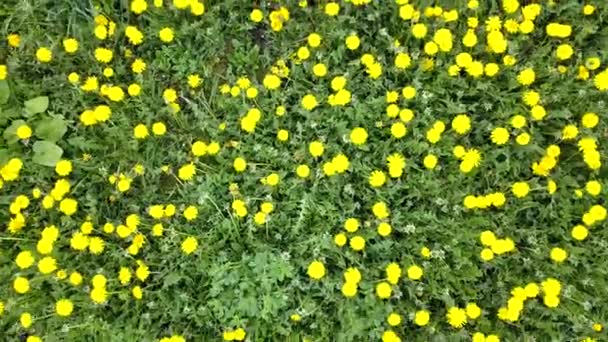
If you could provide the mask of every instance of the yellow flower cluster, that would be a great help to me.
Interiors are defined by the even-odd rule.
[[[493,259],[495,255],[500,255],[511,252],[515,250],[515,244],[513,240],[509,238],[501,239],[497,238],[493,231],[485,230],[480,235],[480,239],[481,243],[484,247],[480,253],[480,258],[484,261],[489,261]]]

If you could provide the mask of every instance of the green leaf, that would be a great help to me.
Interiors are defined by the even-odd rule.
[[[15,120],[13,121],[12,121],[11,125],[6,128],[3,133],[3,136],[7,143],[8,144],[12,144],[16,143],[19,139],[16,134],[17,128],[27,123],[23,120]]]
[[[26,114],[29,116],[36,114],[41,113],[47,110],[49,103],[49,99],[45,96],[40,96],[42,97],[37,97],[27,101],[24,103]]]
[[[45,141],[36,141],[33,146],[34,155],[32,159],[34,162],[41,165],[53,167],[60,160],[63,153],[63,150],[53,142]]]
[[[10,96],[10,89],[6,80],[1,80],[0,83],[0,104],[6,104]]]
[[[63,119],[58,117],[53,117],[55,118],[45,119],[39,122],[35,128],[35,134],[38,138],[53,142],[60,140],[67,131],[67,124]]]
[[[164,276],[163,286],[164,288],[169,287],[178,283],[182,278],[182,277],[180,274],[176,273],[169,273],[165,278]]]
[[[4,149],[0,149],[0,165],[3,165],[7,163],[9,159],[9,151],[10,150],[2,148]]]

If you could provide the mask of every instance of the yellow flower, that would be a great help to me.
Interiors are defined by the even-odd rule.
[[[428,154],[423,160],[424,167],[430,170],[434,169],[436,167],[438,160],[436,156],[432,154]]]
[[[414,280],[419,280],[423,276],[423,272],[424,273],[422,268],[416,265],[411,265],[407,270],[407,275],[409,279]]]
[[[264,77],[263,82],[263,84],[266,89],[272,90],[277,89],[279,88],[281,84],[281,79],[276,75],[272,74],[268,74]]]
[[[559,297],[551,295],[546,295],[543,299],[543,303],[548,307],[550,308],[554,308],[558,306],[560,302],[560,301]]]
[[[358,230],[360,225],[359,220],[358,220],[355,218],[348,218],[344,223],[344,229],[348,232],[352,233],[357,231]]]
[[[60,201],[59,210],[65,214],[65,215],[70,216],[76,212],[77,211],[78,203],[76,200],[70,198],[66,198]]]
[[[347,241],[347,238],[345,234],[341,233],[334,235],[334,243],[339,247],[341,247],[345,245]]]
[[[139,96],[141,92],[141,86],[135,83],[134,84],[130,84],[127,89],[128,94],[132,97]]]
[[[146,0],[132,0],[130,8],[132,12],[138,15],[142,13],[147,10],[147,4]]]
[[[289,138],[289,131],[288,131],[284,129],[280,129],[277,133],[277,139],[280,141],[284,142],[288,140]]]
[[[365,243],[366,243],[364,238],[360,236],[355,236],[350,239],[350,247],[355,251],[360,251],[364,249],[365,247]]]
[[[176,101],[177,99],[177,93],[174,89],[170,88],[168,88],[163,91],[163,99],[168,103],[172,103]]]
[[[340,8],[339,4],[335,2],[330,2],[325,5],[325,13],[330,16],[334,16],[338,15]]]
[[[313,66],[313,74],[318,77],[324,77],[327,73],[327,68],[325,64],[321,63],[318,63]]]
[[[39,271],[43,274],[49,274],[53,272],[57,269],[56,260],[53,258],[48,256],[43,258],[38,262],[38,267]]]
[[[341,289],[341,291],[345,297],[352,297],[356,295],[357,294],[358,286],[356,283],[349,282],[345,282],[347,283],[344,283]]]
[[[32,323],[32,317],[30,313],[26,312],[20,315],[20,323],[22,327],[26,329],[30,327]]]
[[[110,63],[113,58],[113,51],[105,48],[96,48],[94,52],[94,53],[96,60],[102,63]]]
[[[356,145],[363,145],[367,141],[368,135],[367,130],[366,132],[365,128],[359,127],[357,127],[352,130],[351,129],[350,138],[351,142]]]
[[[399,139],[405,136],[407,132],[407,129],[405,125],[401,122],[396,122],[391,125],[391,135],[396,138]]]
[[[124,92],[121,87],[117,86],[111,86],[108,90],[108,97],[111,101],[118,102],[123,100],[124,98]]]
[[[314,141],[310,143],[308,148],[309,152],[313,157],[317,157],[321,156],[324,152],[324,146],[322,142],[318,141]]]
[[[440,50],[446,52],[451,50],[453,45],[453,39],[452,34],[450,30],[445,28],[439,28],[435,33],[433,37],[433,41],[436,43]]]
[[[550,257],[552,261],[559,263],[565,261],[568,255],[566,251],[564,249],[557,247],[555,247],[551,249],[550,253]]]
[[[65,39],[64,39],[62,43],[63,43],[64,50],[69,54],[75,53],[78,49],[79,45],[77,40],[73,38],[67,38]]]
[[[198,247],[198,243],[195,237],[189,236],[182,242],[181,247],[182,250],[184,254],[188,255],[193,253],[197,248]]]
[[[108,32],[107,28],[103,25],[96,25],[94,31],[94,35],[100,40],[104,40],[107,38]]]
[[[525,197],[528,193],[530,189],[529,185],[525,182],[517,182],[512,185],[512,191],[515,196],[519,198],[521,198]]]
[[[570,35],[572,31],[572,27],[569,25],[562,24],[556,23],[549,23],[546,27],[546,32],[548,36],[553,37],[562,38],[566,38]]]
[[[467,322],[467,318],[466,311],[463,309],[456,307],[452,307],[450,308],[449,308],[446,314],[446,318],[448,322],[452,327],[457,328],[462,328]]]
[[[302,98],[301,103],[302,107],[307,110],[312,110],[317,107],[318,103],[316,98],[314,95],[310,94],[307,94]]]
[[[480,253],[480,258],[484,261],[491,261],[494,257],[494,252],[489,248],[484,248]]]
[[[80,77],[77,73],[73,72],[68,75],[68,81],[72,84],[78,84]]]
[[[581,121],[582,125],[586,128],[592,128],[596,127],[599,122],[599,117],[597,114],[593,113],[586,113],[582,116]]]
[[[71,161],[67,160],[60,160],[60,161],[56,163],[55,168],[56,173],[60,176],[65,176],[69,175],[72,171],[72,165]]]
[[[411,66],[411,57],[406,53],[401,52],[396,55],[394,63],[397,68],[400,69],[406,69]]]
[[[157,122],[152,125],[152,131],[154,135],[161,136],[165,134],[166,132],[166,127],[164,123],[160,122]]]
[[[189,205],[191,206],[186,207],[183,213],[184,218],[188,221],[191,221],[195,219],[198,215],[198,210],[195,206]]]
[[[307,271],[307,273],[311,279],[318,280],[324,277],[326,273],[325,267],[323,263],[321,261],[315,260],[309,264]]]
[[[476,45],[478,41],[477,37],[474,31],[475,30],[470,29],[472,30],[468,30],[466,34],[463,36],[462,41],[463,45],[470,48]]]
[[[423,326],[427,325],[430,319],[430,313],[426,310],[420,310],[416,312],[414,316],[414,323],[419,326]]]
[[[309,58],[310,56],[310,50],[305,46],[298,48],[296,55],[301,60],[305,60]]]
[[[131,65],[131,68],[133,72],[137,74],[141,74],[146,68],[146,64],[142,59],[138,58],[136,58]]]
[[[237,172],[241,172],[245,171],[246,167],[247,167],[247,163],[245,159],[240,157],[236,157],[233,163],[233,167]]]
[[[481,310],[477,304],[475,303],[468,303],[465,309],[466,311],[467,316],[471,319],[477,319],[481,314]]]
[[[36,52],[36,57],[39,62],[43,63],[47,63],[51,61],[53,56],[52,51],[49,49],[45,47],[40,47]]]
[[[560,60],[565,60],[569,59],[572,55],[573,53],[573,49],[571,45],[567,44],[563,44],[559,45],[556,51],[557,58]]]
[[[535,80],[535,73],[533,69],[531,68],[527,68],[520,71],[520,72],[517,76],[517,81],[522,85],[526,86],[532,84]]]
[[[264,15],[262,11],[258,9],[255,9],[251,11],[250,16],[250,20],[256,23],[258,23],[262,21],[264,17]]]
[[[416,96],[417,92],[415,87],[411,86],[407,86],[402,89],[402,94],[405,99],[412,99]]]
[[[13,287],[15,291],[19,294],[23,294],[28,292],[30,288],[30,287],[28,279],[20,276],[19,276],[14,279],[13,283]]]
[[[360,45],[360,41],[359,37],[355,34],[351,34],[346,38],[345,43],[348,49],[351,50],[356,50]]]
[[[402,320],[400,315],[396,313],[392,312],[394,313],[389,314],[388,318],[387,316],[387,321],[390,326],[397,326],[402,323],[401,322]]]
[[[71,301],[67,299],[61,299],[56,302],[55,308],[56,312],[59,316],[65,317],[70,316],[73,310],[73,305]]]
[[[500,69],[497,63],[489,63],[485,65],[485,74],[490,77],[492,77],[496,75]]]
[[[502,127],[497,127],[492,130],[491,135],[491,139],[494,144],[499,145],[503,145],[508,142],[509,138],[509,134],[508,130]]]
[[[99,87],[97,78],[95,76],[91,76],[86,78],[84,83],[81,87],[82,90],[86,92],[90,92],[97,91],[98,87]]]
[[[588,182],[587,181],[585,188],[588,193],[594,196],[596,196],[600,194],[602,190],[602,186],[600,182],[593,180]]]
[[[21,38],[19,34],[14,33],[7,35],[7,41],[10,46],[15,48],[19,47],[21,40]]]
[[[77,272],[73,272],[70,274],[69,281],[72,285],[76,286],[81,284],[83,279],[81,274]]]
[[[432,56],[436,54],[439,50],[439,48],[437,44],[435,42],[431,41],[429,42],[427,42],[424,46],[424,51],[427,55]]]
[[[134,286],[132,289],[132,294],[135,299],[140,300],[143,298],[143,292],[140,286]]]
[[[522,145],[526,145],[528,144],[530,140],[530,136],[529,134],[524,132],[524,133],[519,134],[516,138],[516,140],[517,144]]]
[[[390,263],[386,268],[385,270],[388,282],[394,285],[398,283],[399,279],[401,276],[402,271],[400,267],[397,263]]]
[[[193,163],[189,163],[182,166],[178,171],[178,177],[182,180],[187,181],[191,180],[196,173],[196,168],[195,168]]]
[[[392,289],[390,284],[386,282],[382,282],[376,285],[376,295],[381,299],[385,299],[389,298],[392,294]]]
[[[133,136],[137,139],[144,139],[148,137],[149,135],[149,133],[147,127],[143,124],[139,124],[135,126],[133,130]]]
[[[172,29],[168,27],[165,27],[159,31],[159,37],[162,42],[169,43],[173,41],[174,37],[174,33]]]
[[[259,211],[261,212],[257,212],[254,216],[254,222],[259,225],[262,225],[266,223],[267,221],[267,214],[263,212]]]
[[[458,115],[452,120],[451,125],[452,129],[454,129],[457,133],[461,135],[465,134],[470,131],[471,125],[471,121],[469,116],[465,114],[462,114]]]
[[[199,87],[201,83],[201,79],[199,75],[197,74],[192,74],[188,76],[188,85],[192,88],[194,89]]]
[[[190,5],[190,10],[192,14],[196,16],[200,16],[204,14],[205,12],[205,7],[203,3],[202,3],[198,0],[191,0]]]
[[[384,332],[383,332],[381,340],[383,342],[401,342],[401,338],[393,331],[392,330],[388,330]]]
[[[19,139],[27,139],[31,137],[32,133],[32,130],[27,124],[23,124],[19,126],[16,131],[16,134]]]
[[[107,301],[107,297],[108,295],[107,291],[105,287],[94,287],[91,291],[89,295],[92,301],[97,304],[101,304]]]
[[[207,154],[207,146],[204,142],[200,141],[196,141],[192,144],[191,151],[193,154],[193,155],[198,157],[203,156],[206,154]]]
[[[15,262],[20,269],[26,269],[30,267],[34,264],[35,260],[34,256],[28,251],[23,251],[19,253],[15,259]]]
[[[374,216],[379,219],[383,219],[388,217],[389,215],[389,210],[385,202],[377,202],[373,205],[372,209]]]
[[[571,234],[571,236],[576,240],[581,241],[585,239],[588,235],[588,230],[585,226],[581,225],[577,225],[572,229]]]

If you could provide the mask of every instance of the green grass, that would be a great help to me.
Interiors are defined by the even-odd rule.
[[[175,9],[167,0],[161,10],[148,1],[148,10],[139,16],[129,11],[129,1],[92,1],[10,0],[0,4],[0,37],[17,32],[22,40],[17,49],[0,42],[0,64],[7,64],[9,99],[0,105],[0,167],[15,156],[25,163],[17,181],[5,182],[0,192],[0,220],[5,227],[13,215],[7,209],[18,194],[30,197],[26,227],[15,235],[3,230],[0,236],[0,299],[6,310],[0,317],[0,340],[11,341],[34,334],[46,341],[153,341],[179,333],[191,341],[221,340],[223,331],[244,328],[249,341],[373,341],[392,328],[404,341],[469,341],[475,332],[500,335],[502,341],[580,341],[587,337],[605,340],[605,332],[594,332],[592,323],[608,324],[607,241],[605,220],[590,227],[588,239],[576,242],[569,233],[593,204],[606,205],[607,169],[591,170],[585,163],[576,143],[584,135],[595,138],[602,161],[606,161],[606,94],[593,85],[594,76],[606,69],[608,36],[607,7],[598,0],[595,14],[583,17],[581,3],[569,1],[544,4],[530,35],[504,33],[509,43],[507,52],[517,58],[515,66],[504,66],[501,55],[487,52],[484,22],[492,14],[521,21],[521,11],[506,15],[499,1],[483,1],[478,11],[468,10],[465,1],[416,1],[420,11],[433,3],[460,11],[456,23],[420,16],[430,31],[422,41],[414,38],[395,1],[382,1],[362,6],[342,2],[339,16],[330,18],[314,0],[304,9],[295,2],[206,1],[206,13],[200,17]],[[68,217],[55,208],[46,211],[30,192],[37,186],[45,196],[59,179],[53,168],[35,163],[34,143],[43,139],[13,140],[16,119],[34,127],[49,118],[62,119],[68,130],[56,143],[73,166],[69,196],[78,200],[78,213]],[[13,261],[20,251],[31,250],[37,260],[36,244],[44,227],[53,224],[61,229],[52,254],[61,269],[81,272],[85,282],[80,287],[39,272],[35,266],[21,271]],[[541,297],[527,300],[517,322],[498,320],[497,310],[507,304],[512,288],[551,277],[561,281],[560,306],[550,310]],[[117,103],[68,83],[67,77],[72,71],[123,87],[135,82],[142,86],[142,94]],[[415,112],[403,139],[391,137],[389,126],[400,119],[387,117],[385,93],[409,85],[417,88],[416,98],[396,103]],[[136,257],[126,253],[131,240],[102,232],[103,223],[121,224],[130,213],[139,214],[146,242]],[[501,68],[495,77],[448,76],[447,69],[464,50],[485,64],[495,61]],[[70,249],[70,239],[88,215],[107,246],[101,256]],[[482,262],[479,234],[487,229],[514,241],[517,250]],[[432,71],[423,69],[424,45],[440,27],[452,30],[454,49],[436,54]],[[397,152],[406,156],[404,175],[379,188],[370,187],[368,176],[374,170],[388,171],[385,158]],[[348,217],[358,217],[366,246],[362,253],[333,243]],[[482,308],[482,316],[461,329],[451,328],[444,316],[449,308],[474,302]],[[462,206],[465,196],[503,192],[508,199],[502,208],[469,210]],[[390,299],[378,299],[374,286],[385,279],[385,266],[396,261],[404,272]],[[177,216],[164,220],[165,236],[155,238],[150,232],[156,221],[146,213],[149,205],[176,204]],[[452,149],[457,145],[479,149],[484,159],[471,173],[462,173]],[[553,143],[562,148],[557,165],[547,178],[533,174],[531,167]],[[327,105],[332,77],[344,75],[353,100],[345,107]],[[113,109],[110,121],[86,128],[79,120],[80,113],[105,103]],[[222,84],[234,85],[239,77],[247,77],[260,93],[255,99],[219,93]],[[279,58],[291,68],[279,90],[265,90],[262,81]],[[379,237],[371,205],[384,200],[390,209],[391,236]],[[119,267],[136,268],[136,260],[143,260],[152,272],[147,280],[118,284]],[[109,300],[97,306],[89,299],[90,282],[95,273],[107,276]],[[344,270],[357,266],[363,278],[355,298],[345,298],[341,292]],[[526,89],[539,92],[548,117],[535,122],[521,96]],[[95,15],[102,13],[117,24],[115,36],[102,42],[93,37]],[[159,120],[167,125],[167,135],[136,141],[132,129],[141,122],[148,127]],[[330,177],[323,174],[323,164],[341,152],[351,161],[348,172]],[[101,46],[113,49],[113,77],[107,81],[93,51]],[[222,150],[215,156],[194,157],[189,149],[195,140],[219,142]],[[313,31],[324,39],[305,62],[296,61],[295,53]],[[279,33],[271,30],[267,15],[282,4],[288,8],[291,16]],[[461,43],[470,15],[479,17],[478,44],[470,49]],[[382,64],[382,76],[375,81],[367,76],[359,58],[368,52]],[[572,24],[573,34],[564,40],[546,36],[545,26],[551,22]],[[240,119],[253,107],[261,109],[262,117],[251,135],[240,129]],[[51,102],[45,111],[27,117],[23,102],[44,95]],[[460,137],[449,123],[461,112],[472,118],[471,132]],[[120,172],[134,177],[130,190],[120,194],[107,178]],[[312,260],[323,260],[328,273],[321,281],[310,280],[305,271]],[[590,57],[598,57],[602,65],[585,80],[577,79],[578,69]],[[178,90],[181,111],[174,114],[161,97],[168,86]],[[70,298],[75,308],[70,318],[57,317],[53,307],[59,298]],[[143,44],[133,47],[124,35],[126,25],[135,25],[146,35]],[[438,144],[430,144],[425,133],[439,119],[447,126]],[[253,217],[265,200],[275,206],[265,225],[255,225]],[[512,132],[508,144],[492,144],[490,132],[499,125]],[[354,127],[365,127],[370,137],[362,147],[351,144],[349,134]],[[520,86],[515,76],[527,66],[536,71],[536,81],[529,87]],[[31,291],[18,296],[11,283],[18,274],[30,279]],[[412,67],[402,72],[393,65],[398,50],[412,55]],[[563,62],[556,61],[555,50],[561,42],[574,46],[574,56]],[[198,174],[186,183],[177,177],[179,167],[193,161]],[[66,55],[60,42],[66,37],[75,37],[81,45],[76,55]],[[55,55],[49,64],[38,63],[34,55],[39,46],[50,47]],[[246,201],[249,215],[239,220],[230,206],[235,197]],[[179,249],[186,236],[196,236],[200,247],[190,256]],[[526,180],[532,189],[525,198],[515,198],[510,185]],[[576,140],[563,141],[561,131],[566,124],[576,124],[581,132]],[[425,309],[432,314],[428,325],[420,328],[412,322],[415,311]],[[581,116],[589,111],[597,113],[601,122],[592,129],[581,126]],[[316,160],[308,152],[308,144],[315,139],[324,142],[325,154]],[[422,281],[407,280],[406,269],[414,263],[425,269]],[[310,112],[299,104],[307,92],[316,95],[320,105]],[[563,247],[570,256],[561,264],[549,260],[552,247]],[[145,73],[135,76],[129,67],[136,56],[148,63]],[[168,45],[159,41],[158,30],[173,27],[176,39]],[[362,42],[356,51],[347,50],[344,39],[356,31]],[[598,180],[604,187],[597,197],[583,190],[589,180]],[[180,214],[187,205],[196,205],[200,216],[188,222]],[[440,158],[436,170],[426,170],[422,160],[430,152]],[[313,64],[326,63],[329,72],[322,80],[312,75]],[[510,127],[514,114],[523,114],[529,121],[522,130]],[[28,330],[18,324],[21,313],[30,312],[36,320]],[[187,77],[196,72],[204,81],[199,89],[188,89]],[[256,25],[248,17],[253,8],[263,9],[265,21]],[[402,315],[402,325],[391,328],[385,320],[392,311]],[[274,172],[280,174],[279,186],[262,185],[261,179]],[[294,170],[302,163],[311,166],[311,176],[303,181]],[[246,158],[248,169],[237,174],[232,165],[236,157]],[[527,131],[532,141],[524,147],[515,143],[515,135]],[[144,299],[136,301],[130,293],[134,285],[143,287]],[[278,129],[290,131],[287,143],[276,140]],[[555,195],[546,191],[549,178],[558,183]],[[137,163],[145,166],[145,174],[137,177],[132,170]],[[419,252],[424,245],[433,251],[427,260]],[[284,117],[273,114],[281,104],[288,110]],[[289,320],[294,312],[302,316],[300,323]],[[558,64],[568,67],[564,74],[557,71]]]

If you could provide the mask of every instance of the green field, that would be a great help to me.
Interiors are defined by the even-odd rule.
[[[608,109],[608,4],[602,1],[432,0],[268,1],[221,0],[5,0],[0,5],[0,341],[384,341],[587,341],[608,341],[604,326],[608,323],[608,233],[606,229]]]

